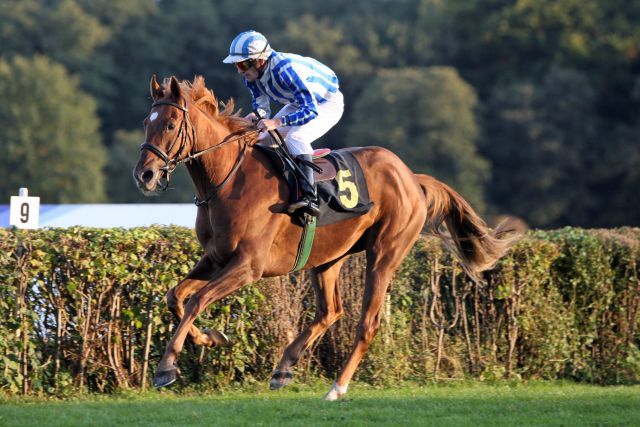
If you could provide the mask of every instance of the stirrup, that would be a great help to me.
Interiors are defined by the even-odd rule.
[[[287,212],[293,213],[300,209],[304,209],[306,213],[312,216],[318,216],[320,212],[317,202],[311,200],[305,196],[287,206]]]

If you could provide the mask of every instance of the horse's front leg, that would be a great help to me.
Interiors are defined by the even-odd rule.
[[[249,256],[244,252],[239,252],[232,257],[226,266],[214,274],[213,278],[209,281],[191,297],[185,307],[183,316],[172,338],[169,343],[157,369],[154,381],[156,387],[168,386],[176,381],[178,370],[176,364],[179,354],[184,346],[184,342],[198,314],[212,303],[225,297],[245,285],[261,278],[262,268],[257,267],[254,261],[258,258]]]
[[[180,322],[184,316],[184,300],[188,298],[201,289],[208,283],[221,268],[220,266],[212,262],[207,256],[203,256],[196,265],[182,281],[168,292],[166,298],[169,309],[176,317]],[[227,337],[222,333],[214,330],[207,330],[203,333],[193,324],[189,330],[189,334],[194,344],[206,346],[225,345],[228,341]]]

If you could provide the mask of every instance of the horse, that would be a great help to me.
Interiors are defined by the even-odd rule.
[[[172,172],[181,163],[185,164],[195,187],[197,206],[195,232],[204,254],[186,277],[166,293],[167,305],[180,322],[156,370],[154,384],[158,388],[173,384],[179,374],[177,362],[187,336],[196,344],[206,346],[225,345],[229,340],[221,331],[201,330],[193,324],[197,316],[211,304],[260,279],[288,274],[292,269],[303,228],[286,211],[290,190],[263,150],[257,149],[259,133],[249,120],[239,116],[232,99],[225,104],[218,101],[201,76],[179,82],[174,75],[159,84],[154,74],[150,79],[151,110],[144,120],[145,140],[132,176],[144,195],[155,195],[167,186]],[[362,251],[366,252],[366,271],[362,309],[350,355],[323,399],[333,401],[345,395],[352,376],[380,327],[381,311],[391,278],[424,229],[441,237],[473,280],[481,280],[481,272],[492,268],[516,240],[506,222],[491,230],[467,202],[449,186],[428,175],[414,174],[397,156],[387,149],[371,146],[359,148],[345,148],[358,160],[368,185],[372,207],[366,214],[317,228],[311,252],[303,269],[309,270],[316,298],[315,318],[285,349],[271,377],[270,388],[277,389],[289,384],[293,377],[291,369],[304,353],[343,313],[338,278],[341,267],[350,255]]]

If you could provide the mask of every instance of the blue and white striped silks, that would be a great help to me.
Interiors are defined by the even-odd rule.
[[[251,83],[245,79],[245,84],[249,89],[253,98],[253,108],[258,111],[262,117],[271,117],[269,100],[282,104],[293,104],[298,110],[283,116],[284,126],[300,126],[315,118],[318,114],[317,106],[325,102],[331,94],[336,93],[339,89],[339,83],[336,74],[328,67],[315,59],[294,54],[272,51],[262,76]]]

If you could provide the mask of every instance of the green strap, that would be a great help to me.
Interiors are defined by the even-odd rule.
[[[295,263],[291,273],[302,269],[308,260],[311,250],[314,238],[316,227],[316,218],[305,213],[305,224],[299,245]]]

